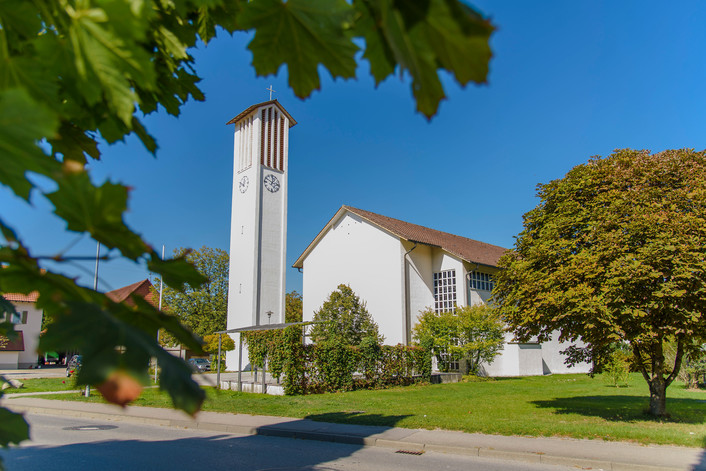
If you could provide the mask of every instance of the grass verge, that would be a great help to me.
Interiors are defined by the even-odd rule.
[[[55,391],[61,391],[77,389],[81,389],[82,388],[76,385],[73,378],[35,378],[18,380],[23,383],[23,387],[18,389],[10,388],[3,391],[4,394],[9,395],[16,393],[44,392]]]
[[[560,375],[540,377],[509,378],[440,385],[421,385],[380,390],[367,390],[316,395],[279,397],[208,389],[204,410],[210,411],[305,418],[320,421],[430,429],[441,429],[502,435],[553,436],[627,441],[700,447],[706,446],[706,391],[687,391],[682,384],[675,383],[668,390],[667,408],[672,417],[665,419],[655,419],[644,413],[648,406],[648,387],[639,374],[632,374],[627,387],[617,388],[607,385],[600,377],[592,378],[585,375]],[[154,389],[147,389],[134,404],[138,406],[171,407],[169,396]],[[87,401],[102,401],[97,394],[88,399],[77,395],[62,396],[51,399]]]

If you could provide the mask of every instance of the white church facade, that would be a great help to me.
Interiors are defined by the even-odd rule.
[[[348,206],[342,206],[304,251],[292,266],[303,271],[303,306],[304,320],[312,320],[315,310],[319,309],[333,290],[340,284],[348,284],[358,296],[367,303],[367,308],[378,325],[386,344],[410,344],[412,329],[420,312],[429,307],[438,312],[451,310],[455,306],[465,306],[488,302],[493,285],[493,276],[498,270],[497,263],[507,249],[406,222]],[[591,365],[583,364],[568,368],[560,351],[566,349],[569,345],[553,341],[542,343],[516,343],[508,332],[502,353],[491,363],[483,366],[485,374],[492,376],[540,375],[554,373],[584,373],[589,371]]]

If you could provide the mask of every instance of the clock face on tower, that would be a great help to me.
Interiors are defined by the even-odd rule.
[[[239,190],[241,193],[245,193],[247,189],[249,184],[249,180],[247,176],[243,176],[240,181],[239,184]]]
[[[264,177],[264,185],[267,190],[273,193],[277,192],[278,191],[280,187],[280,183],[275,175],[270,174]]]

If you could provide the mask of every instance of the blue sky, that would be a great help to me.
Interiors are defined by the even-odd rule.
[[[363,62],[356,81],[332,81],[324,71],[321,90],[305,101],[295,98],[286,85],[286,72],[269,78],[255,78],[247,49],[248,35],[221,36],[206,47],[193,51],[207,101],[187,103],[178,119],[159,112],[145,121],[161,147],[155,160],[135,139],[113,146],[103,146],[104,160],[91,165],[95,181],[120,181],[133,187],[126,222],[157,248],[212,246],[228,250],[232,176],[232,128],[224,124],[248,106],[268,99],[267,87],[272,84],[281,103],[299,123],[290,132],[288,258],[289,267],[341,205],[345,204],[505,247],[513,247],[514,237],[522,228],[522,215],[536,205],[535,185],[558,178],[593,155],[607,155],[614,149],[627,147],[657,151],[672,148],[706,148],[706,29],[706,5],[700,2],[520,1],[493,2],[485,0],[472,2],[499,27],[491,42],[494,54],[487,85],[462,88],[444,76],[448,97],[431,123],[415,111],[408,78],[391,77],[376,89]],[[37,255],[52,255],[68,248],[68,255],[95,255],[95,242],[66,232],[62,222],[49,214],[49,204],[36,196],[31,207],[0,189],[1,213]],[[149,276],[145,268],[122,260],[101,264],[99,290],[115,289]],[[93,284],[92,262],[63,268],[87,287]],[[301,290],[303,276],[290,267],[287,273],[287,290]]]

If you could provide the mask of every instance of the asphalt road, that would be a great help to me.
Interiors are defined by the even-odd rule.
[[[367,470],[414,471],[430,470],[499,471],[567,471],[572,468],[483,459],[429,452],[420,455],[402,454],[396,450],[323,442],[259,436],[246,436],[137,424],[119,421],[103,421],[36,415],[29,415],[32,440],[10,450],[0,452],[9,471],[52,470],[128,470],[132,471],[230,469],[241,471]]]

